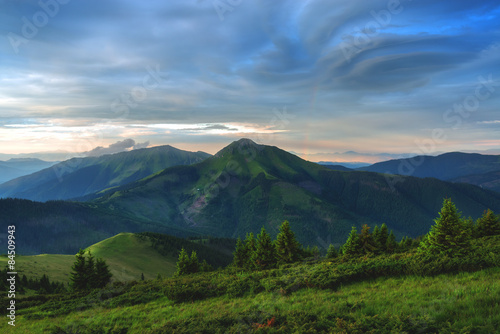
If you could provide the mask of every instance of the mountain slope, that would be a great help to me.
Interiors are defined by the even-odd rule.
[[[102,208],[111,207],[129,217],[139,217],[145,221],[158,222],[164,225],[203,234],[232,237],[243,236],[250,231],[257,233],[263,225],[271,234],[275,235],[281,222],[287,218],[302,244],[326,245],[331,241],[337,243],[343,243],[352,225],[360,226],[365,223],[372,225],[385,223],[399,235],[419,236],[427,232],[441,206],[443,198],[451,197],[467,216],[478,217],[487,207],[500,213],[500,195],[469,185],[448,183],[434,179],[423,179],[354,171],[350,172],[334,171],[320,165],[306,161],[275,147],[258,145],[249,140],[240,140],[223,149],[214,156],[194,165],[173,167],[149,178],[110,191],[92,203]]]
[[[452,152],[436,156],[418,156],[413,158],[393,160],[377,163],[367,167],[359,168],[360,171],[369,171],[383,173],[405,175],[420,177],[433,177],[442,180],[450,180],[469,175],[489,173],[495,171],[500,171],[500,155],[486,155],[456,152]]]
[[[25,158],[15,158],[4,161],[0,161],[0,184],[1,184],[16,178],[34,173],[41,170],[52,166],[58,162],[43,161],[39,159]]]
[[[500,170],[496,171],[481,174],[477,174],[464,176],[456,178],[451,181],[458,182],[467,183],[479,186],[485,189],[489,189],[500,193]]]
[[[140,280],[143,273],[146,279],[155,279],[159,273],[164,277],[172,276],[176,269],[177,255],[181,248],[192,249],[197,249],[200,259],[205,259],[214,266],[218,263],[229,264],[231,256],[208,246],[197,244],[191,241],[170,236],[163,236],[175,244],[175,251],[167,254],[162,254],[153,245],[155,238],[131,233],[121,233],[89,246],[85,250],[90,250],[93,255],[104,259],[108,265],[113,276],[113,280],[123,281]],[[72,266],[75,260],[75,255],[49,254],[22,256],[16,256],[16,265],[19,275],[26,275],[31,278],[39,278],[46,273],[52,281],[68,283]],[[0,266],[5,267],[9,259],[3,255],[0,259]]]
[[[136,150],[98,157],[74,158],[33,174],[12,180],[0,186],[0,197],[7,197],[20,198],[41,201],[78,198],[90,194],[138,180],[172,166],[192,164],[203,160],[211,155],[201,152],[189,152],[180,150],[167,145],[156,147]]]

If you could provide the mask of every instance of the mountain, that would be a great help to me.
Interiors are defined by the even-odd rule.
[[[485,155],[470,153],[453,152],[444,154],[437,156],[419,156],[407,159],[401,159],[393,160],[377,163],[367,167],[359,168],[360,171],[368,171],[382,173],[405,175],[420,177],[431,177],[443,180],[453,180],[464,176],[482,174],[488,173],[496,171],[500,171],[500,155]]]
[[[347,168],[350,169],[365,167],[372,165],[370,163],[360,162],[339,162],[323,161],[319,161],[318,164],[325,166],[342,166]]]
[[[482,174],[477,174],[464,176],[456,178],[451,181],[455,182],[459,182],[473,184],[481,187],[482,188],[492,190],[500,193],[500,170],[495,171]]]
[[[6,161],[0,161],[0,184],[8,181],[22,176],[31,174],[41,170],[52,166],[58,162],[54,162],[44,161],[39,159],[29,158],[13,158]]]
[[[450,183],[434,179],[384,175],[379,173],[352,171],[335,171],[301,159],[276,147],[259,145],[245,138],[233,143],[216,154],[200,163],[188,166],[175,166],[148,178],[105,192],[91,203],[101,208],[112,208],[127,217],[134,217],[199,234],[230,237],[244,237],[247,232],[258,233],[263,225],[273,235],[277,234],[280,223],[287,218],[301,243],[308,245],[326,245],[330,242],[343,243],[353,224],[359,227],[365,223],[371,225],[386,223],[399,236],[407,235],[415,237],[427,233],[445,197],[452,198],[466,216],[479,217],[487,207],[500,213],[500,195],[471,185]]]
[[[211,155],[203,152],[193,152],[183,151],[167,145],[150,148],[140,149],[97,157],[75,158],[62,162],[33,174],[15,179],[0,185],[0,197],[7,197],[27,199],[41,201],[68,199],[81,197],[101,191],[108,188],[122,185],[138,180],[172,166],[192,164],[203,160]]]

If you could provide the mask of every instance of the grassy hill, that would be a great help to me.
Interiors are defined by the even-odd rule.
[[[103,258],[109,266],[114,281],[125,281],[140,280],[142,272],[147,280],[156,278],[158,273],[165,277],[171,277],[175,271],[179,251],[183,247],[190,250],[197,250],[200,258],[215,266],[223,264],[227,265],[231,260],[231,255],[213,246],[200,244],[188,240],[165,235],[153,234],[155,238],[131,233],[122,233],[104,240],[88,247],[84,250],[90,250],[94,256]],[[39,278],[46,273],[52,281],[68,283],[72,266],[75,260],[75,255],[49,254],[30,256],[16,255],[16,267],[20,275],[26,275],[33,278]],[[171,252],[165,252],[153,246],[153,242],[160,237],[165,238],[172,245]],[[0,255],[0,267],[4,268],[7,264],[8,258]]]
[[[167,145],[150,148],[140,149],[97,157],[75,158],[65,161],[30,175],[15,179],[0,185],[0,197],[7,197],[27,199],[41,201],[69,199],[82,197],[105,189],[122,185],[141,179],[169,167],[179,165],[187,165],[202,161],[211,155],[203,152],[187,152]]]

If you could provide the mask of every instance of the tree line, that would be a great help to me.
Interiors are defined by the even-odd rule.
[[[404,237],[397,243],[393,230],[389,230],[386,224],[376,225],[372,232],[367,224],[363,225],[360,233],[354,225],[345,243],[338,250],[330,243],[326,254],[326,258],[334,258],[339,256],[353,257],[371,254],[377,255],[403,252],[416,248],[420,254],[435,255],[461,255],[468,251],[469,243],[472,239],[496,235],[500,235],[500,218],[490,209],[486,210],[482,216],[475,221],[471,218],[463,218],[451,200],[445,198],[439,217],[435,219],[435,224],[423,238],[415,239]],[[247,270],[258,270],[274,268],[282,264],[293,263],[312,255],[319,255],[318,247],[304,249],[301,244],[297,241],[288,221],[284,221],[281,225],[279,234],[274,242],[263,226],[256,238],[252,233],[248,233],[244,241],[238,237],[231,266]],[[179,257],[177,275],[182,275],[200,271],[199,269],[191,269],[196,258],[196,253],[191,253],[191,259],[183,249]]]

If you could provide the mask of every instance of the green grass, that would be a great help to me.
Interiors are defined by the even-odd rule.
[[[149,240],[143,240],[131,233],[121,233],[113,237],[104,240],[87,248],[90,249],[94,256],[103,258],[109,266],[114,280],[123,281],[140,280],[143,272],[146,279],[156,279],[158,272],[164,277],[172,276],[176,269],[176,264],[177,258],[172,256],[164,256],[157,252],[151,245]],[[75,255],[45,254],[33,256],[16,256],[16,267],[19,274],[35,278],[40,278],[43,274],[47,274],[50,280],[58,282],[68,283],[72,266],[75,260]],[[2,256],[0,259],[0,266],[5,267],[9,258]]]
[[[89,247],[85,250],[90,250],[93,255],[105,259],[110,268],[114,280],[122,281],[139,280],[141,276],[143,272],[146,279],[154,279],[159,272],[164,278],[173,275],[176,269],[177,258],[172,256],[163,256],[153,249],[150,241],[141,239],[132,233],[121,233],[113,237],[100,242]]]
[[[15,259],[16,263],[16,269],[19,275],[25,275],[30,278],[41,278],[43,274],[47,274],[51,281],[62,282],[69,282],[69,276],[71,269],[71,267],[75,259],[74,255],[46,254],[40,254],[42,255],[28,256],[22,256],[18,255]],[[0,256],[0,265],[3,269],[6,266],[9,259],[4,256]]]
[[[275,321],[272,327],[262,329],[258,332],[283,333],[314,333],[318,332],[337,333],[419,333],[495,333],[500,325],[500,267],[477,272],[443,275],[431,277],[380,278],[375,280],[356,283],[334,290],[304,289],[290,295],[284,295],[277,292],[266,292],[240,298],[218,297],[192,303],[175,303],[163,297],[139,305],[110,307],[99,305],[93,308],[47,319],[30,319],[25,315],[17,317],[16,333],[57,333],[59,328],[67,332],[91,333],[244,333],[256,331],[257,324],[267,324],[273,317]],[[5,321],[0,324],[0,330],[7,326]]]

